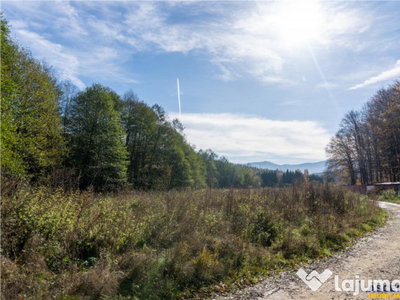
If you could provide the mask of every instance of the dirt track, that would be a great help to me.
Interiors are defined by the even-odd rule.
[[[213,298],[218,300],[227,299],[232,299],[239,300],[243,299],[260,300],[310,299],[322,300],[343,299],[368,299],[368,292],[361,292],[356,297],[353,292],[335,291],[335,275],[338,276],[340,289],[342,285],[342,280],[354,280],[358,274],[360,280],[388,280],[391,282],[394,280],[400,280],[400,205],[391,203],[380,202],[379,205],[383,208],[389,211],[389,219],[387,225],[365,238],[355,245],[343,252],[330,259],[317,261],[303,268],[308,274],[314,270],[321,273],[326,269],[331,270],[333,274],[318,290],[314,292],[293,272],[284,272],[280,274],[280,278],[267,278],[255,285],[229,295],[221,296]],[[398,293],[390,293],[395,295]]]

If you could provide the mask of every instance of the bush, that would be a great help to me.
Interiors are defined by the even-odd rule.
[[[393,190],[384,190],[382,191],[381,191],[379,196],[378,199],[379,201],[383,201],[396,203],[400,203],[400,195],[399,195]]]
[[[154,192],[122,192],[117,195],[108,194],[104,195],[88,192],[66,192],[19,183],[17,188],[12,184],[4,184],[13,188],[2,189],[2,282],[4,299],[13,299],[17,297],[49,299],[57,298],[72,299],[173,299],[185,297],[210,289],[218,287],[220,282],[250,282],[252,277],[283,268],[291,268],[296,263],[328,254],[349,244],[353,238],[359,236],[384,222],[381,211],[372,203],[338,187],[319,184],[305,184],[283,189],[217,190]]]

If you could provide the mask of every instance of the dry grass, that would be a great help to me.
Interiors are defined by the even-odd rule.
[[[384,214],[371,203],[363,200],[359,196],[329,185],[316,185],[306,184],[285,189],[231,190],[217,190],[154,192],[122,192],[117,195],[99,195],[89,192],[68,192],[47,188],[35,188],[19,183],[6,183],[2,191],[2,299],[14,299],[20,297],[27,299],[111,299],[175,299],[201,293],[220,282],[251,281],[253,276],[267,274],[272,271],[292,267],[302,261],[329,254],[347,245],[353,238],[371,230],[384,221]]]

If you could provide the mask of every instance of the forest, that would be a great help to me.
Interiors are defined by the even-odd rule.
[[[328,172],[339,177],[344,184],[372,184],[378,182],[392,181],[393,182],[400,181],[400,82],[398,80],[387,88],[383,88],[376,92],[360,111],[353,110],[347,113],[340,124],[338,132],[332,138],[326,149],[328,156]]]

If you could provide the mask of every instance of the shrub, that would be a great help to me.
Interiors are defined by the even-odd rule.
[[[352,239],[384,223],[382,212],[371,202],[335,186],[316,184],[299,185],[283,189],[217,190],[155,192],[122,192],[118,194],[95,194],[91,192],[69,192],[19,183],[16,189],[2,189],[2,286],[5,291],[3,299],[13,299],[17,297],[49,299],[57,298],[72,299],[173,299],[190,296],[222,282],[228,283],[237,280],[247,282],[254,276],[285,268],[290,268],[296,263],[328,254],[349,244]]]
[[[400,195],[399,195],[393,190],[384,190],[382,191],[381,191],[379,196],[378,199],[380,201],[392,202],[396,203],[400,203]]]

